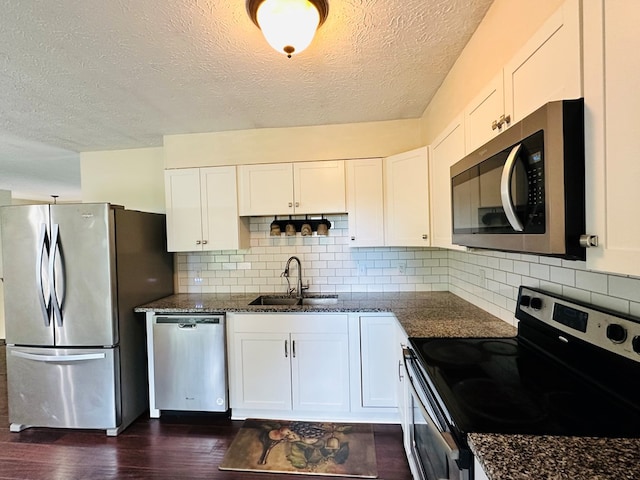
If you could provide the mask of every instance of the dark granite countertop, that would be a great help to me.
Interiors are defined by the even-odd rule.
[[[136,312],[181,313],[247,312],[388,312],[394,314],[409,337],[515,337],[516,328],[449,292],[416,292],[412,293],[362,293],[340,294],[334,305],[293,307],[289,306],[251,306],[247,305],[259,294],[228,295],[212,294],[177,294],[137,307]],[[472,433],[469,437],[469,445],[491,480],[611,480],[640,479],[640,468],[637,463],[640,453],[640,439],[602,439],[598,438],[484,434]]]
[[[355,293],[339,294],[335,304],[312,306],[253,306],[247,305],[259,294],[177,294],[137,307],[135,312],[182,313],[249,312],[385,312],[394,313],[409,337],[471,337],[475,336],[498,337],[508,337],[516,335],[516,328],[449,292],[381,293]]]
[[[469,434],[469,444],[474,454],[482,465],[490,480],[640,480],[640,467],[638,463],[640,456],[640,439],[576,437],[490,434]]]

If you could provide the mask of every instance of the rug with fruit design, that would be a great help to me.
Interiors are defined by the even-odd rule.
[[[309,475],[342,476],[365,478],[377,478],[374,438],[371,425],[361,424],[327,423],[247,419],[231,444],[219,468],[221,470],[251,471],[281,473],[293,473]]]

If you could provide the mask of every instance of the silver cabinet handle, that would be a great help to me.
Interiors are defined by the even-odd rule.
[[[295,340],[293,340],[292,343],[292,358],[295,358],[296,357]]]
[[[209,242],[207,240],[203,240],[202,243],[204,245],[205,245]]]
[[[520,220],[517,216],[515,210],[511,197],[511,181],[513,174],[516,161],[521,148],[522,144],[518,144],[510,152],[503,168],[501,179],[501,188],[500,188],[502,204],[505,214],[511,226],[515,231],[520,232],[524,230],[524,228]]]
[[[299,202],[295,202],[295,206],[296,208],[300,206]]]
[[[355,236],[351,236],[351,241],[355,241],[356,237]]]
[[[398,380],[401,381],[403,380],[404,376],[402,373],[403,371],[403,362],[402,360],[398,360]]]
[[[200,245],[201,243],[200,239],[199,241],[198,239],[195,243],[197,244],[195,245]]]
[[[293,205],[293,203],[291,202],[290,203],[289,201],[288,206],[290,209]]]
[[[284,344],[284,348],[285,358],[288,358],[288,340],[285,340]]]
[[[427,234],[423,234],[422,237],[423,240],[427,240],[428,239],[428,235]]]

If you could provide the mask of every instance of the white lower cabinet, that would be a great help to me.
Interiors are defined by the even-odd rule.
[[[244,418],[255,415],[277,416],[292,412],[301,412],[302,416],[314,417],[335,412],[348,412],[350,403],[349,364],[349,349],[347,315],[339,314],[307,313],[303,314],[288,313],[229,314],[228,326],[230,365],[230,392],[233,418]]]
[[[475,458],[474,459],[474,473],[473,480],[489,480],[489,478],[479,461]]]
[[[397,350],[395,346],[395,338],[397,326],[397,319],[392,316],[360,316],[360,345],[362,372],[362,407],[388,407],[397,408],[397,398],[395,386],[398,374],[396,367]]]

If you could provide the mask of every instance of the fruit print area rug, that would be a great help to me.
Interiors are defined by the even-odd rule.
[[[325,423],[252,419],[247,419],[231,444],[219,468],[223,470],[281,473],[329,476],[344,476],[362,478],[377,478],[374,438],[371,425],[363,424]]]

